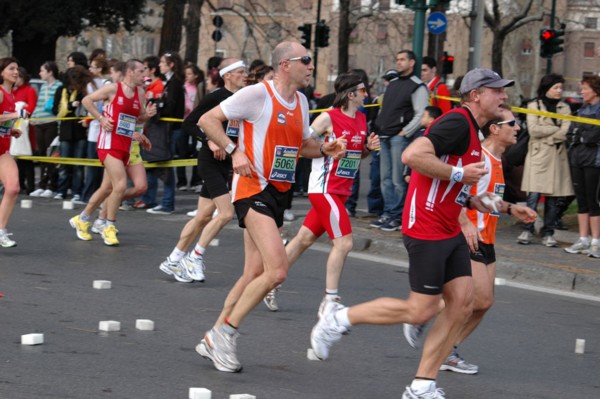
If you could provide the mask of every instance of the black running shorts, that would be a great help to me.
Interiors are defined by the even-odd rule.
[[[403,240],[409,256],[409,278],[411,290],[418,293],[433,295],[442,294],[444,284],[456,278],[464,276],[471,276],[471,269],[468,245],[462,233],[452,238],[443,240],[422,240],[409,237],[404,235]]]
[[[475,253],[470,253],[471,260],[487,265],[491,264],[496,262],[495,249],[493,244],[486,244],[482,242],[478,242],[478,249]]]
[[[240,227],[245,228],[244,219],[250,209],[274,219],[278,228],[283,225],[283,214],[289,200],[288,197],[288,192],[280,192],[273,186],[269,184],[262,192],[248,198],[241,199],[233,203],[236,212]]]
[[[199,150],[198,159],[198,174],[203,182],[200,194],[200,197],[211,199],[219,197],[228,193],[229,191],[229,179],[231,167],[231,158],[228,156],[225,160],[221,161],[215,159],[212,151],[206,145]]]

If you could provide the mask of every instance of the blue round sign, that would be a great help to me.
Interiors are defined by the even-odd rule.
[[[447,18],[445,14],[441,12],[433,12],[428,16],[426,24],[429,30],[433,34],[440,34],[446,31],[448,23],[447,22]]]

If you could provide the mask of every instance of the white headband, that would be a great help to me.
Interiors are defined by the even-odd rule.
[[[242,67],[246,67],[245,62],[240,60],[226,67],[222,68],[219,72],[220,76],[223,77],[225,73],[231,72],[232,71],[238,68]]]

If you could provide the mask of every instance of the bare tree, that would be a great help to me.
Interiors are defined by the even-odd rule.
[[[160,55],[166,51],[178,51],[181,45],[182,31],[182,23],[184,19],[184,12],[186,0],[165,0],[163,22],[161,33],[159,51]]]
[[[512,5],[510,12],[502,12],[500,8],[500,0],[493,0],[491,12],[486,6],[484,19],[486,24],[490,29],[493,35],[492,50],[492,69],[502,75],[503,46],[507,35],[519,28],[533,21],[540,21],[544,18],[543,0],[526,0],[526,4],[516,4],[519,2],[511,1]],[[538,5],[539,12],[534,15],[529,15],[535,1]],[[503,26],[502,21],[507,21]]]
[[[201,23],[201,9],[205,0],[188,0],[188,6],[185,21],[186,32],[185,35],[186,39],[185,44],[185,61],[189,61],[195,64],[197,64],[199,44],[199,35]]]

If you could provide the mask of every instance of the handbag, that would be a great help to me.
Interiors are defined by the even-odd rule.
[[[18,119],[15,123],[13,128],[21,131],[21,134],[18,138],[13,136],[11,137],[10,154],[14,156],[29,156],[33,155],[31,143],[29,137],[29,121],[26,119]]]
[[[161,162],[168,161],[173,159],[173,155],[171,151],[170,123],[167,123],[152,119],[146,124],[146,135],[153,146],[150,151],[145,151],[145,160],[148,162]]]

